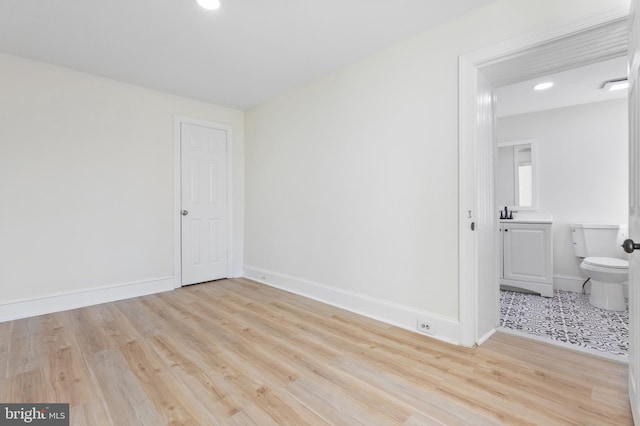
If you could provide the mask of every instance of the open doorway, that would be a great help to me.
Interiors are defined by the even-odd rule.
[[[572,237],[572,226],[576,224],[606,225],[606,230],[618,226],[621,238],[628,221],[628,121],[627,92],[622,85],[607,84],[627,78],[627,57],[615,58],[496,88],[496,124],[495,139],[497,150],[495,169],[496,185],[496,203],[499,209],[506,207],[516,219],[499,221],[502,239],[513,240],[513,233],[521,228],[528,238],[537,238],[536,229],[549,229],[549,243],[539,251],[527,252],[531,246],[516,248],[503,244],[497,255],[504,265],[500,272],[499,330],[626,363],[629,346],[628,323],[629,309],[603,309],[590,303],[591,283],[580,265],[581,259],[575,252]],[[504,277],[515,255],[530,276],[523,275],[511,281]],[[623,239],[606,248],[617,260],[627,261],[627,255],[619,246]],[[549,267],[541,262],[545,258],[551,259]]]
[[[459,211],[460,305],[461,343],[470,346],[481,343],[493,333],[498,323],[499,297],[496,281],[499,271],[498,209],[495,196],[495,155],[494,138],[495,106],[495,88],[530,79],[626,55],[628,42],[627,27],[628,8],[616,7],[601,13],[560,24],[556,27],[466,54],[460,58],[460,158],[459,171],[460,192]]]

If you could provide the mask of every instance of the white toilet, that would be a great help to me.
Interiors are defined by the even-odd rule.
[[[628,282],[628,262],[626,253],[622,249],[621,245],[627,233],[627,225],[595,224],[572,224],[571,229],[574,252],[576,256],[583,259],[579,266],[591,280],[591,291],[589,302],[594,306],[607,310],[622,311],[626,309],[626,305],[622,284]]]

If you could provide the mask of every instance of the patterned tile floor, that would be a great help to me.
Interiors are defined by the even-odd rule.
[[[623,360],[628,357],[629,337],[628,329],[629,315],[628,310],[623,312],[608,311],[597,308],[589,304],[588,295],[556,290],[553,298],[547,298],[536,295],[502,290],[500,298],[501,307],[500,326],[504,329],[528,334],[579,350],[615,359]]]

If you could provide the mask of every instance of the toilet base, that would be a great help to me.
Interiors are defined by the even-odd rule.
[[[626,304],[623,291],[622,283],[607,283],[598,281],[591,279],[591,293],[589,299],[590,304],[596,307],[607,310],[620,311],[626,310]]]

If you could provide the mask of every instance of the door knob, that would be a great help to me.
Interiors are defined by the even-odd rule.
[[[182,209],[181,214],[184,216],[188,215],[189,212],[187,210],[183,210]]]
[[[631,239],[627,239],[623,242],[622,246],[625,252],[630,253],[631,253],[635,250],[640,250],[640,244],[636,243],[632,240]]]

